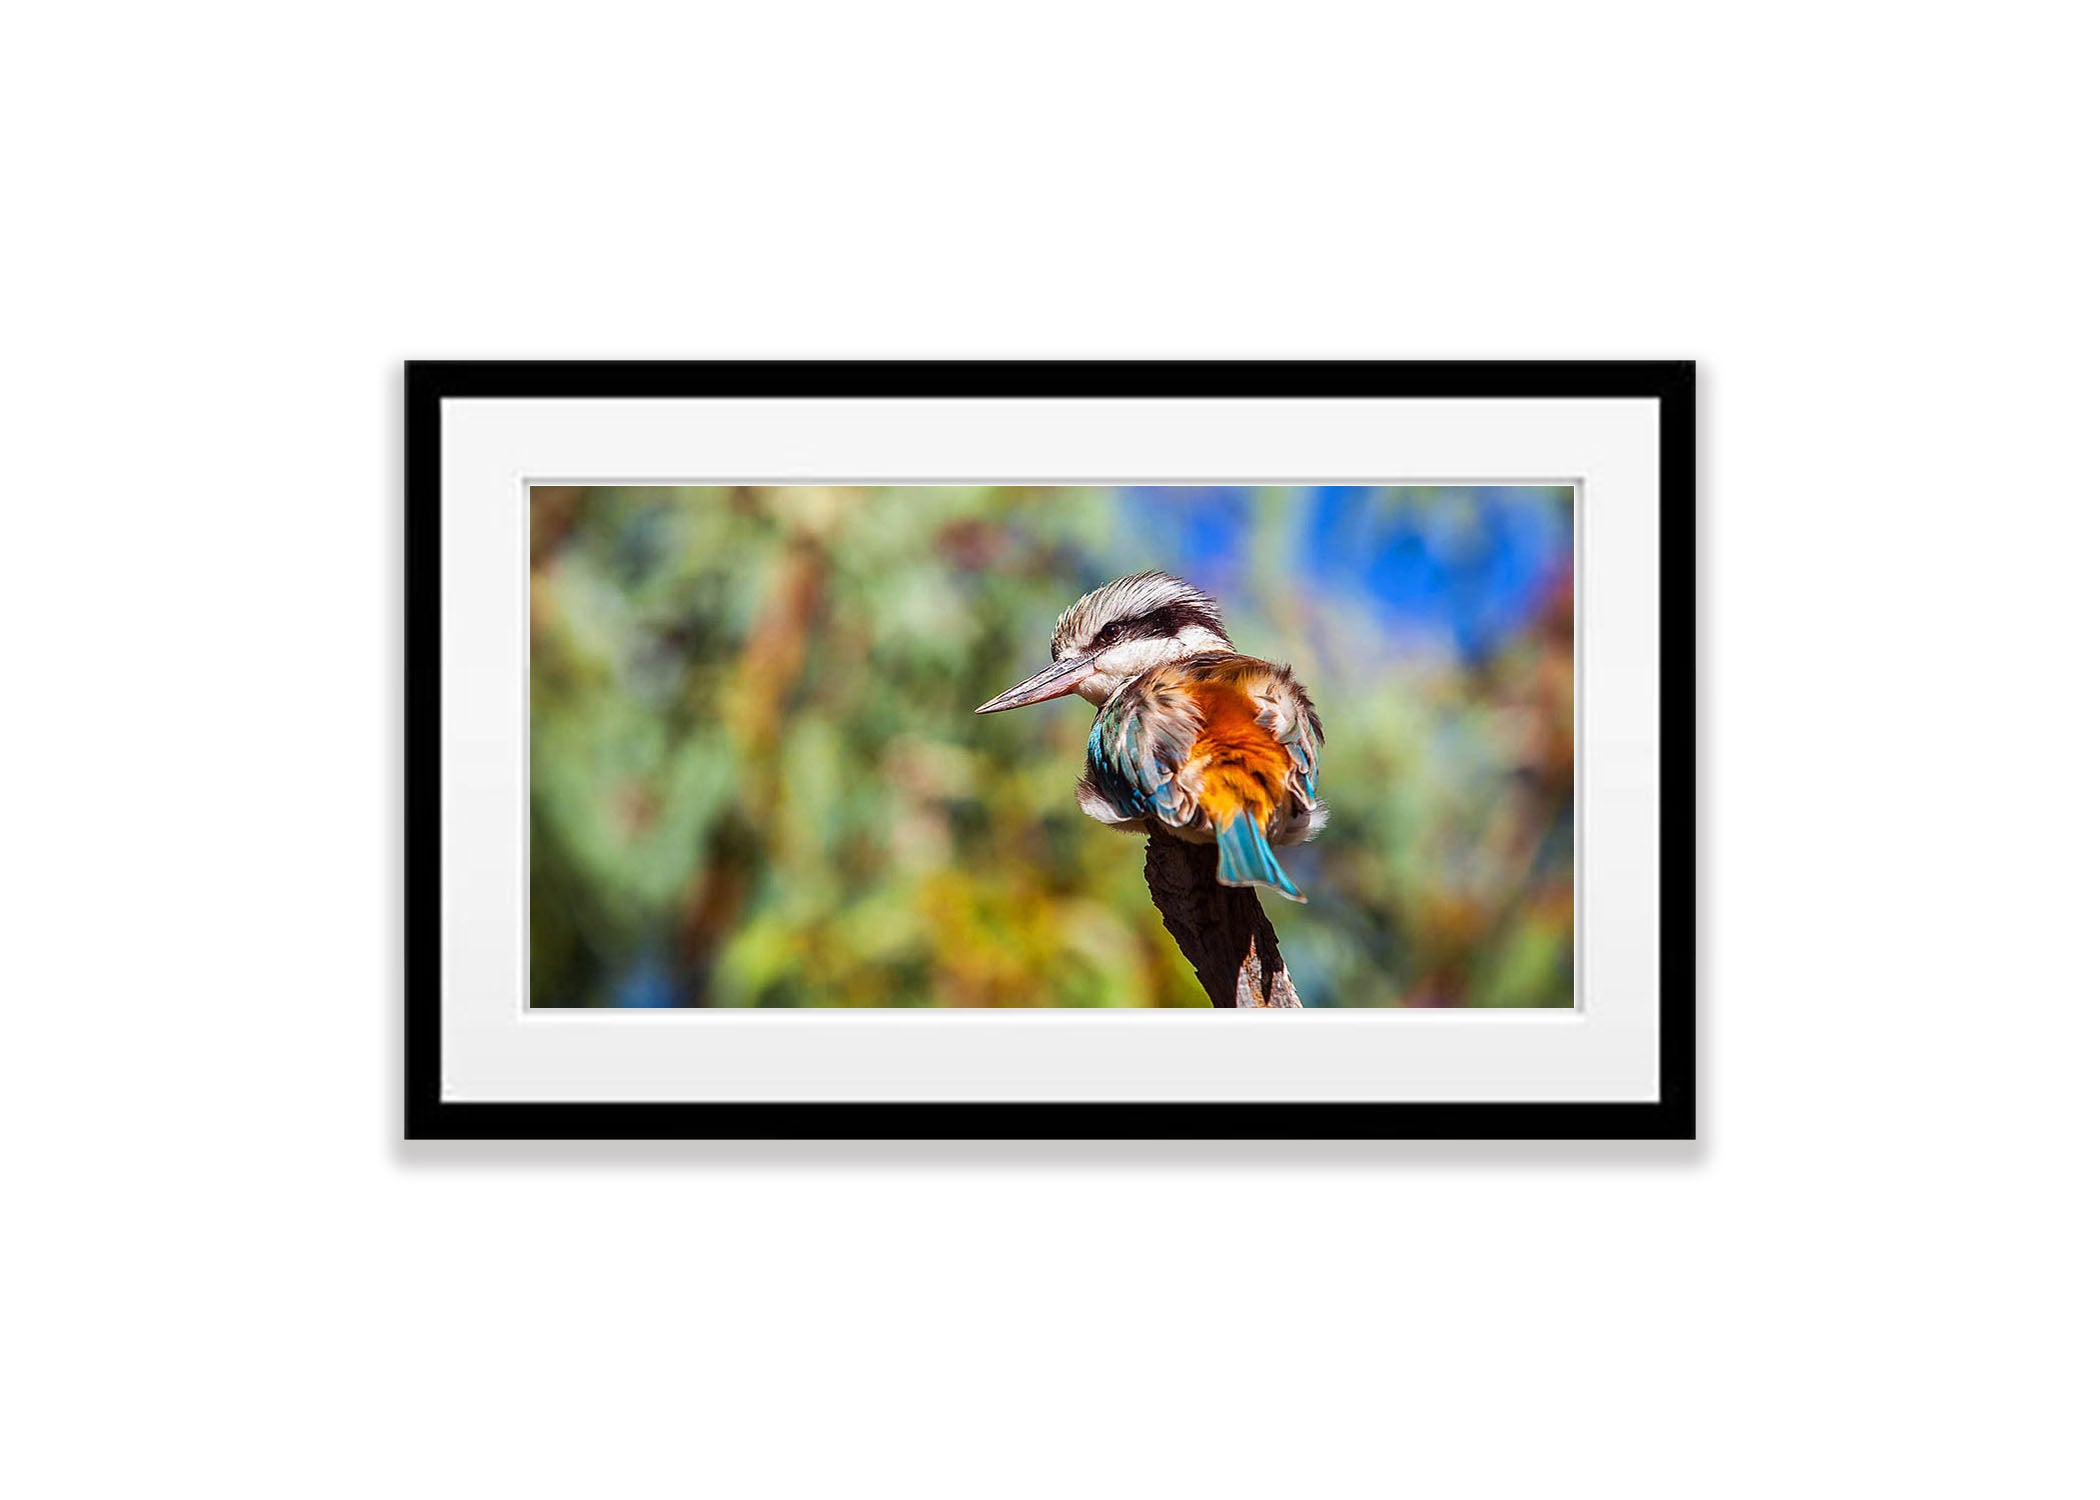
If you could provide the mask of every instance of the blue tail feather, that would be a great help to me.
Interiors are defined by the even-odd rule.
[[[1219,855],[1218,878],[1220,883],[1238,886],[1267,885],[1290,899],[1302,902],[1306,899],[1290,880],[1278,862],[1262,830],[1251,817],[1241,816],[1215,831]]]

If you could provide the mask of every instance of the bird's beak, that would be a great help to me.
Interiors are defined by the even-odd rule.
[[[1074,692],[1091,671],[1095,655],[1088,654],[1054,663],[1032,677],[986,702],[974,711],[978,714],[992,713],[1041,702]]]

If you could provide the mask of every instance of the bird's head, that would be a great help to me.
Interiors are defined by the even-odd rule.
[[[978,707],[977,714],[993,713],[1075,693],[1097,707],[1139,674],[1159,664],[1208,652],[1232,650],[1216,601],[1180,578],[1156,571],[1114,580],[1083,596],[1061,615],[1052,634],[1051,666]]]

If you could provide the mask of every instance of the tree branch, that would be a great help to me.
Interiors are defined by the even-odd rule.
[[[1217,847],[1155,833],[1148,838],[1144,872],[1153,902],[1184,956],[1188,959],[1215,1008],[1301,1008],[1272,927],[1252,889],[1217,884]]]

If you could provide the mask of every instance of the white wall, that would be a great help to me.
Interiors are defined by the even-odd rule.
[[[0,1488],[49,1495],[1057,1495],[2092,1493],[2092,1390],[2096,544],[2092,40],[2073,7],[1438,5],[1405,15],[1319,6],[462,6],[425,3],[317,11],[264,5],[45,7],[13,17],[4,68],[5,632],[5,1199]],[[407,356],[1037,355],[1694,356],[1703,362],[1704,1115],[1701,1147],[403,1149],[397,1135],[399,361]]]

